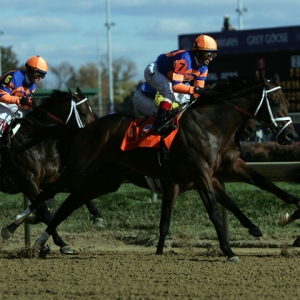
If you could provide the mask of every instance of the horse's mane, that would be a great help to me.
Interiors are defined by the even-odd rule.
[[[229,76],[228,75],[227,80],[217,82],[211,89],[217,92],[221,92],[226,94],[243,90],[258,84],[262,82],[260,80],[257,76],[253,75],[248,75],[246,76],[241,77],[235,76]]]
[[[39,101],[41,103],[38,103],[38,107],[47,111],[49,107],[70,99],[70,94],[71,93],[58,90],[53,90],[49,96]]]
[[[262,84],[260,80],[257,76],[248,75],[242,77],[234,76],[230,76],[225,80],[216,82],[211,88],[205,90],[205,94],[201,95],[199,101],[196,101],[192,106],[192,107],[218,103],[223,99],[229,99],[233,95],[237,96],[237,93],[242,92],[252,87],[257,85]]]
[[[26,120],[33,123],[38,123],[42,125],[44,124],[45,118],[46,112],[50,110],[52,106],[63,103],[65,101],[69,101],[71,96],[69,92],[66,92],[58,90],[53,90],[49,96],[41,100],[35,100],[37,109],[34,109],[28,113],[27,114],[24,118]],[[49,118],[46,118],[48,120],[49,122]]]

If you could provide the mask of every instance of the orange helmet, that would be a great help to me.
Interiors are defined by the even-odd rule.
[[[26,63],[25,66],[27,69],[28,67],[32,69],[40,72],[46,74],[48,70],[48,65],[47,63],[42,57],[38,56],[34,56],[30,58],[29,58]]]
[[[218,50],[217,42],[211,37],[210,36],[201,34],[201,35],[197,37],[195,41],[193,46],[193,50],[206,51],[213,52],[217,52]]]

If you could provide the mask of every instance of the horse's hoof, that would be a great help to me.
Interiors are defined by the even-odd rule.
[[[64,246],[60,248],[60,253],[63,254],[73,254],[74,253],[72,249],[68,246]]]
[[[250,228],[248,231],[249,234],[255,237],[262,237],[263,235],[259,228],[257,227],[252,227],[254,228]]]
[[[104,220],[101,218],[95,218],[93,224],[97,227],[101,228],[105,228]]]
[[[241,262],[239,258],[237,257],[239,256],[234,256],[228,259],[229,262],[240,263]]]
[[[1,235],[4,240],[6,240],[12,237],[13,235],[13,233],[9,232],[8,227],[6,226],[4,227],[3,227],[1,231]]]
[[[300,247],[300,238],[297,238],[293,243],[292,245],[295,247]]]
[[[293,221],[290,217],[289,213],[286,212],[285,214],[281,216],[279,223],[279,225],[283,227],[284,226],[285,226]]]

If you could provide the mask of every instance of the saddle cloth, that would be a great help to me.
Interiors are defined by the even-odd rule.
[[[178,129],[173,130],[169,135],[165,136],[155,135],[151,135],[151,130],[154,120],[155,116],[149,116],[151,117],[138,118],[133,120],[129,126],[126,132],[121,146],[121,150],[125,151],[140,147],[156,148],[160,148],[160,143],[161,139],[163,139],[168,150],[171,145],[173,140],[177,133],[179,128],[179,115],[173,121],[177,128]]]

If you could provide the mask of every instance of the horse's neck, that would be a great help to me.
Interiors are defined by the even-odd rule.
[[[210,106],[201,107],[197,110],[202,120],[205,118],[212,124],[215,129],[217,128],[220,133],[227,136],[231,134],[235,134],[244,123],[245,119],[241,113],[234,109],[224,104],[215,104]]]

